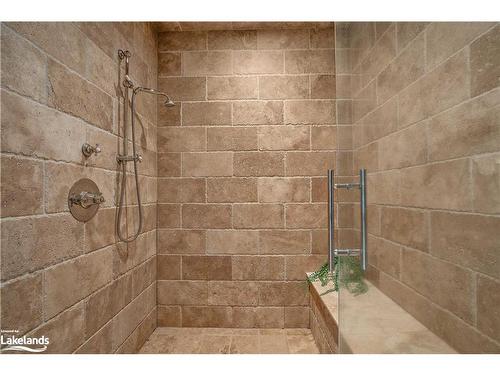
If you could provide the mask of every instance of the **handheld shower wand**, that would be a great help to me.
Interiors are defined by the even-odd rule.
[[[164,104],[167,108],[176,105],[167,94],[150,88],[140,87],[135,87],[133,82],[129,75],[129,58],[132,54],[128,51],[119,50],[118,55],[121,60],[125,59],[125,76],[123,84],[126,89],[124,96],[124,115],[123,120],[124,124],[123,139],[123,155],[118,155],[117,160],[122,166],[122,180],[118,205],[118,211],[116,225],[116,230],[120,240],[126,242],[132,242],[138,237],[142,230],[143,220],[143,213],[139,189],[138,170],[137,163],[142,161],[142,156],[136,153],[135,128],[135,102],[136,96],[142,92],[166,97]],[[126,165],[129,161],[133,161],[135,179],[137,202],[139,210],[139,222],[137,230],[132,236],[128,237],[123,236],[120,224],[123,211],[124,198],[126,185],[127,170]],[[128,112],[127,108],[129,89],[132,89],[131,110],[132,149],[132,155],[127,155],[128,144],[127,129],[127,116]]]

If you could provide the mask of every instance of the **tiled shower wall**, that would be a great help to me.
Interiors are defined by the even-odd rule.
[[[328,168],[335,168],[336,158],[342,171],[350,167],[350,154],[336,153],[338,138],[350,136],[336,126],[333,24],[327,28],[195,31],[172,31],[159,34],[158,84],[160,89],[171,94],[178,105],[171,109],[158,108],[158,326],[272,327],[308,327],[309,317],[305,272],[315,270],[326,258],[326,231],[327,219],[325,177]]]
[[[1,263],[1,329],[17,329],[20,335],[49,336],[49,352],[133,352],[139,347],[156,325],[156,98],[142,98],[138,106],[137,137],[144,159],[139,168],[145,219],[144,230],[137,241],[127,246],[116,241],[115,230],[116,201],[118,193],[118,179],[116,155],[122,146],[119,63],[116,52],[119,48],[131,50],[131,73],[137,84],[156,87],[157,55],[156,35],[147,24],[139,23],[6,23],[1,28],[1,89],[2,110],[1,117],[2,137],[1,170],[2,176]],[[67,201],[68,190],[74,182],[83,177],[93,178],[107,199],[95,218],[85,224],[76,221],[68,212]],[[135,188],[127,191],[127,227],[130,234],[136,225]],[[82,156],[81,147],[84,142],[101,145],[102,153],[87,160]]]
[[[369,277],[378,287],[429,328],[461,352],[500,352],[500,187],[500,25],[488,23],[352,23],[337,25],[337,72],[343,83],[350,82],[353,111],[353,130],[354,168],[363,167],[368,169],[368,185]]]

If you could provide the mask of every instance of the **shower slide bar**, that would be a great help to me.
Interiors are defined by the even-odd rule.
[[[328,264],[329,272],[333,272],[334,264],[333,260],[335,256],[360,256],[361,269],[365,271],[367,267],[367,232],[366,187],[366,169],[360,169],[359,174],[359,183],[335,183],[334,170],[328,170]],[[360,206],[361,226],[360,237],[361,249],[335,249],[335,237],[334,233],[335,229],[334,189],[345,189],[349,190],[357,187],[360,191]]]

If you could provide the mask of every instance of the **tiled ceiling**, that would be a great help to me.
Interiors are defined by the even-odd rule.
[[[285,29],[314,28],[324,28],[333,26],[333,22],[152,22],[158,32],[171,31],[183,31],[206,30],[234,30],[257,29],[272,29],[276,28]]]

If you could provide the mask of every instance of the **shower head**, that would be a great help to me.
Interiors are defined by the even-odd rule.
[[[167,100],[164,102],[164,106],[167,107],[171,107],[175,106],[175,102],[168,97],[167,96]]]
[[[165,97],[166,99],[163,105],[167,107],[171,107],[175,106],[175,103],[166,93],[155,90],[156,89],[142,87],[138,87],[134,89],[134,94],[136,94],[140,92],[144,92],[156,95]]]

